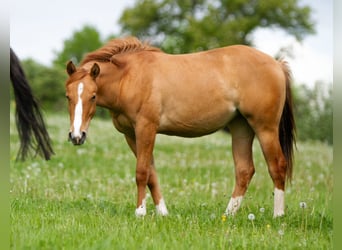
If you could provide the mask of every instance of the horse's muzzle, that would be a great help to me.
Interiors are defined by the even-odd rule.
[[[69,140],[75,145],[81,145],[85,142],[86,138],[86,132],[83,131],[81,135],[82,136],[74,136],[72,132],[69,132]]]

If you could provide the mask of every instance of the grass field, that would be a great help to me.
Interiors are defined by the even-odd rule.
[[[163,193],[170,215],[166,217],[156,216],[151,197],[148,199],[147,214],[144,218],[136,218],[134,214],[136,198],[135,173],[135,160],[122,135],[115,130],[110,122],[95,118],[90,127],[86,143],[82,146],[76,147],[66,140],[69,124],[68,115],[55,114],[46,116],[56,155],[48,163],[36,157],[23,162],[16,162],[15,158],[18,148],[18,139],[12,116],[11,123],[11,161],[10,184],[11,218],[11,249],[178,249],[332,249],[333,224],[332,205],[333,178],[332,163],[332,147],[319,143],[297,143],[294,177],[286,192],[286,216],[273,220],[273,186],[257,141],[254,145],[254,155],[256,171],[240,210],[235,217],[222,218],[234,184],[234,173],[231,149],[230,136],[221,132],[205,137],[193,139],[186,139],[174,137],[158,136],[155,149],[155,161]],[[254,214],[255,220],[248,219],[249,214]]]

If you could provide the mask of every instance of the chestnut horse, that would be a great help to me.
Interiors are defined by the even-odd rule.
[[[130,148],[137,158],[136,167],[137,203],[135,214],[140,217],[146,215],[146,187],[149,187],[158,214],[167,215],[168,211],[159,187],[153,156],[156,133],[186,137],[197,137],[209,134],[223,128],[228,127],[232,137],[232,148],[235,167],[236,184],[225,211],[226,215],[234,215],[239,208],[250,181],[255,171],[252,154],[252,145],[255,134],[259,141],[274,185],[274,217],[284,215],[284,194],[286,178],[291,178],[293,161],[293,148],[295,141],[295,125],[293,115],[290,82],[290,71],[285,61],[278,61],[255,49],[247,46],[237,45],[184,55],[169,55],[133,37],[121,39],[115,39],[85,57],[78,68],[70,61],[66,69],[69,76],[66,82],[66,96],[69,102],[70,124],[69,138],[75,146],[84,143],[90,122],[95,113],[96,105],[110,109],[113,123],[117,130],[123,133]]]

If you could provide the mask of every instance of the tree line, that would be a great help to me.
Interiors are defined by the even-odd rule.
[[[43,65],[29,58],[22,61],[27,77],[37,98],[46,112],[53,111],[67,110],[64,86],[67,75],[65,71],[65,63],[72,59],[75,64],[79,63],[85,54],[100,47],[110,39],[121,36],[132,35],[136,36],[143,40],[147,40],[168,53],[187,53],[235,44],[253,45],[253,32],[261,28],[275,28],[284,30],[288,35],[293,36],[300,41],[308,35],[315,34],[315,24],[311,16],[311,8],[302,4],[297,0],[272,1],[268,0],[210,0],[136,0],[135,5],[124,10],[119,22],[121,29],[120,34],[111,35],[103,39],[97,29],[89,24],[71,34],[73,35],[64,41],[63,48],[55,53],[55,57],[51,66]],[[317,81],[311,89],[304,84],[294,83],[293,88],[295,107],[295,116],[297,124],[297,139],[302,140],[319,140],[332,144],[332,83],[326,83]],[[97,115],[103,117],[108,117],[107,111],[98,108]],[[280,52],[285,48],[279,48]]]

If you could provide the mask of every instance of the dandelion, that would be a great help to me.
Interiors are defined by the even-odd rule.
[[[278,234],[281,236],[285,235],[284,234],[284,232],[281,228],[279,231],[278,229]]]
[[[270,226],[272,225],[268,224],[266,226],[268,230],[272,227]]]
[[[305,209],[307,206],[308,205],[304,202],[300,202],[299,204],[300,208]]]
[[[34,162],[33,164],[32,162],[32,167],[34,168],[39,166],[39,163],[38,162]]]
[[[78,155],[82,155],[86,153],[86,150],[82,149],[77,149],[77,151],[76,151]]]
[[[218,193],[218,191],[217,190],[213,188],[211,192],[211,193],[213,197],[217,195]]]
[[[221,217],[221,221],[224,222],[226,221],[227,217],[224,213]]]
[[[252,213],[251,213],[248,215],[248,219],[252,221],[255,220],[255,215]]]
[[[304,210],[306,209],[307,205],[305,202],[300,202],[299,205],[302,210],[302,217],[301,228],[304,230],[306,230],[307,224],[307,216]]]
[[[261,207],[259,211],[261,212],[259,213],[264,213],[265,212],[265,208]]]

